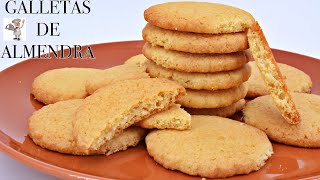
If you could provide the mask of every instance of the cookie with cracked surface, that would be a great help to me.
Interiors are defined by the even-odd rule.
[[[142,79],[126,80],[117,82],[99,89],[90,96],[86,98],[84,102],[77,110],[74,123],[73,134],[78,148],[84,151],[97,150],[107,141],[111,140],[116,135],[120,133],[125,129],[134,124],[158,112],[165,110],[174,103],[177,99],[185,94],[185,89],[180,85],[170,80],[158,78],[146,78]]]
[[[192,129],[183,131],[169,130],[155,130],[150,132],[145,139],[148,153],[157,162],[168,169],[181,171],[187,174],[209,178],[221,178],[233,176],[239,174],[246,174],[258,170],[265,165],[265,161],[272,155],[273,151],[272,145],[264,132],[258,129],[240,122],[229,119],[216,116],[192,116]]]
[[[76,110],[84,103],[84,99],[76,99],[70,100],[62,101],[46,106],[39,110],[33,113],[28,122],[28,133],[32,140],[38,145],[44,148],[59,152],[61,153],[77,155],[83,155],[104,154],[109,155],[119,151],[124,150],[131,146],[135,146],[143,139],[146,134],[146,130],[138,127],[130,127],[125,130],[120,134],[108,142],[103,145],[100,149],[93,151],[88,152],[82,151],[76,147],[74,139],[72,133],[73,128],[72,123],[75,117]]]

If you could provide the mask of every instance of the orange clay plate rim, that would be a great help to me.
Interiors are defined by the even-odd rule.
[[[0,97],[3,103],[0,104],[0,150],[17,160],[23,163],[48,174],[65,179],[160,179],[164,178],[187,179],[198,179],[201,177],[189,176],[180,172],[167,170],[153,161],[148,155],[143,142],[137,148],[130,148],[126,151],[117,153],[108,157],[102,156],[92,156],[86,157],[66,155],[44,149],[35,145],[27,135],[27,118],[37,109],[41,108],[42,104],[34,100],[30,93],[30,89],[32,81],[35,77],[46,70],[65,67],[87,67],[104,69],[110,67],[121,64],[127,59],[132,56],[141,53],[141,49],[144,43],[143,41],[129,41],[90,45],[96,57],[94,60],[80,60],[68,59],[60,60],[56,59],[48,60],[38,60],[32,59],[21,62],[6,69],[0,72],[0,84],[2,84],[0,91]],[[230,179],[285,178],[299,178],[312,179],[320,177],[320,157],[320,149],[308,149],[300,148],[273,143],[275,154],[268,160],[266,165],[261,170],[245,175],[231,177]],[[314,85],[312,93],[316,94],[320,94],[320,74],[317,69],[320,69],[320,61],[314,58],[280,50],[272,49],[277,61],[291,65],[304,71],[310,75]]]

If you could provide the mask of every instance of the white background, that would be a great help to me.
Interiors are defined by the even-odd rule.
[[[17,43],[24,44],[79,44],[83,45],[116,41],[134,40],[141,39],[141,30],[145,24],[143,17],[143,10],[152,5],[166,1],[156,0],[127,1],[113,0],[104,1],[102,0],[96,0],[91,2],[91,13],[88,15],[29,15],[22,14],[18,15],[9,15],[4,10],[4,5],[7,0],[0,0],[0,19],[7,17],[14,18],[18,18],[25,17],[28,26],[27,33],[27,41]],[[211,2],[217,2],[236,6],[251,12],[260,23],[265,33],[271,47],[303,54],[320,59],[320,34],[320,0],[315,0],[301,1],[295,0],[286,0],[278,1],[274,0],[264,1],[217,0]],[[4,154],[0,152],[0,179],[56,179],[43,174],[19,163]],[[36,37],[36,22],[60,22],[61,37]],[[0,71],[16,63],[21,61],[21,59],[0,59]],[[12,43],[1,39],[0,56],[2,55],[3,47]],[[0,27],[0,34],[3,34],[4,27]],[[17,4],[21,1],[17,0]]]

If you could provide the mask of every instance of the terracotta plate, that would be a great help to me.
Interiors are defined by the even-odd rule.
[[[47,60],[27,60],[11,67],[5,70],[0,73],[0,97],[1,101],[0,106],[0,149],[14,158],[22,162],[39,170],[58,177],[66,179],[84,178],[137,179],[199,179],[199,177],[192,177],[176,171],[167,170],[158,164],[149,157],[143,143],[135,148],[131,148],[126,151],[117,153],[108,157],[102,156],[74,156],[61,154],[38,147],[32,141],[27,135],[27,119],[34,111],[43,106],[38,102],[36,102],[30,94],[31,83],[35,77],[46,70],[64,67],[83,67],[106,68],[120,64],[128,58],[141,52],[143,41],[134,41],[92,45],[93,52],[96,56],[96,60],[80,60],[68,59],[61,60],[57,59]],[[270,178],[294,178],[320,177],[320,149],[307,149],[294,147],[273,143],[274,150],[275,154],[268,160],[266,165],[261,170],[246,175],[233,177],[230,179],[244,179],[251,178],[255,179]],[[313,93],[320,94],[320,61],[316,59],[296,54],[278,50],[273,50],[275,56],[277,60],[296,67],[308,73],[312,78],[314,86]]]

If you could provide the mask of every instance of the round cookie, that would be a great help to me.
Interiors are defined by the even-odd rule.
[[[112,67],[108,69],[103,70],[102,72],[95,75],[86,81],[85,87],[88,94],[92,94],[97,90],[103,87],[114,83],[118,81],[133,79],[135,79],[148,78],[149,76],[147,72],[146,74],[146,67],[144,66],[140,66],[136,64],[122,64],[124,65],[120,65]]]
[[[320,115],[320,96],[311,94],[299,93],[291,93],[292,98],[300,114],[300,123],[295,125],[290,124],[282,117],[280,112],[272,100],[271,96],[269,95],[259,97],[247,103],[243,111],[244,115],[244,121],[248,124],[258,128],[262,130],[267,134],[269,138],[275,141],[289,145],[304,147],[320,147],[320,138],[319,134],[320,130],[320,123],[319,119]]]
[[[153,46],[149,43],[146,43],[143,48],[143,52],[145,57],[159,65],[163,67],[179,71],[186,72],[200,72],[204,73],[209,72],[214,72],[234,70],[240,68],[248,62],[245,53],[242,51],[233,53],[225,54],[196,54],[167,50],[159,46]]]
[[[245,98],[248,89],[247,85],[244,83],[237,87],[236,87],[228,89],[212,91],[204,90],[198,90],[186,89],[187,95],[180,98],[177,102],[178,103],[182,105],[183,107],[194,108],[217,108],[229,106],[234,103],[240,100],[241,99]]]
[[[45,104],[50,104],[65,100],[72,99],[77,99],[84,98],[89,95],[86,91],[85,86],[86,81],[95,75],[102,72],[102,70],[89,68],[63,68],[61,69],[55,69],[47,71],[43,73],[34,79],[32,86],[31,92],[37,100],[42,102]]]
[[[212,73],[190,73],[182,72],[164,68],[156,65],[156,64],[149,60],[147,60],[147,71],[151,77],[157,77],[166,78],[177,82],[186,88],[199,90],[202,89],[209,90],[228,89],[234,87],[240,86],[243,82],[247,81],[250,76],[251,72],[249,65],[245,65],[239,69],[228,71]]]
[[[185,108],[186,111],[192,115],[205,115],[216,116],[225,117],[229,117],[233,115],[237,112],[242,110],[246,103],[244,99],[242,99],[237,102],[225,107],[217,108],[204,108],[200,109],[192,108]]]
[[[72,133],[72,123],[75,117],[75,113],[78,108],[84,103],[84,99],[76,99],[72,100],[62,101],[44,107],[41,109],[33,113],[28,122],[29,135],[35,143],[44,148],[45,148],[62,153],[78,155],[104,154],[109,155],[118,151],[127,149],[127,147],[137,145],[141,139],[145,136],[146,132],[145,130],[137,127],[131,127],[127,129],[109,142],[105,143],[103,147],[96,151],[85,152],[80,150],[76,148]]]
[[[230,33],[244,31],[250,27],[254,24],[255,20],[251,14],[241,9],[226,5],[214,3],[200,2],[170,2],[168,3],[158,4],[147,9],[144,13],[145,20],[154,25],[166,29],[198,33],[211,33],[215,34],[226,33]]]
[[[294,67],[285,64],[279,63],[277,63],[280,71],[281,71],[284,80],[287,86],[289,91],[299,93],[310,93],[312,88],[312,82],[310,76],[305,73],[302,71]],[[269,90],[265,84],[260,74],[260,72],[255,62],[249,62],[252,72],[248,82],[249,87],[248,92],[246,97],[251,98],[253,98],[270,94]]]
[[[246,174],[258,170],[265,165],[265,161],[272,155],[273,151],[272,146],[265,133],[253,127],[240,122],[229,119],[216,116],[192,116],[192,129],[183,131],[169,130],[156,130],[149,133],[145,139],[148,152],[156,161],[167,169],[178,170],[190,175],[196,175],[208,178],[222,178],[240,174]]]
[[[200,34],[184,32],[168,30],[162,29],[158,27],[152,25],[148,23],[144,29],[142,33],[143,39],[154,45],[162,46],[166,49],[192,53],[229,53],[241,51],[245,50],[249,48],[246,32],[241,32],[225,34]]]
[[[126,60],[124,64],[133,64],[138,65],[136,66],[143,68],[143,69],[147,68],[145,66],[146,58],[143,54],[139,54],[131,57],[127,60]]]

